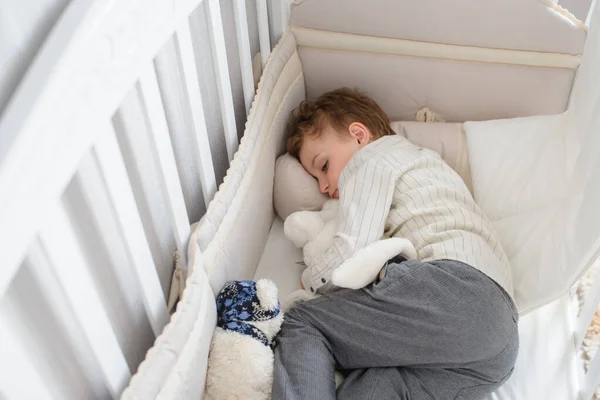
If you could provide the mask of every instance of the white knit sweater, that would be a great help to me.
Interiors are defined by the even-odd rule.
[[[494,227],[474,201],[462,179],[433,151],[415,146],[402,136],[385,136],[364,147],[355,154],[343,170],[339,180],[340,203],[338,218],[340,228],[334,239],[333,245],[321,256],[310,262],[302,277],[305,288],[313,291],[326,292],[333,287],[330,282],[332,271],[361,248],[381,238],[395,236],[409,239],[418,251],[418,260],[425,261],[448,259],[464,262],[486,274],[513,296],[513,285],[509,261],[497,237]]]

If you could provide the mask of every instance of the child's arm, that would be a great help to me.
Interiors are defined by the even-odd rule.
[[[338,224],[339,228],[329,249],[319,256],[305,261],[308,267],[302,275],[302,283],[307,290],[314,292],[320,289],[321,292],[326,291],[332,286],[330,282],[332,271],[360,249],[380,239],[383,235],[386,220],[390,209],[398,173],[386,163],[373,159],[365,161],[359,168],[353,167],[353,161],[347,166],[339,183],[340,187],[340,201],[338,215]]]

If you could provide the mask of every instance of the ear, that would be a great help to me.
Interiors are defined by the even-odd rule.
[[[271,311],[276,309],[279,303],[278,298],[278,290],[275,284],[271,280],[267,279],[259,279],[256,283],[257,296],[262,306],[266,309]]]
[[[349,125],[349,132],[353,139],[357,141],[360,146],[361,147],[369,143],[371,139],[371,133],[369,129],[363,124],[359,122],[354,122]]]

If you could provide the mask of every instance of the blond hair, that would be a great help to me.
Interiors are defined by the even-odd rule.
[[[330,126],[341,135],[347,133],[349,125],[356,121],[365,125],[371,131],[372,141],[384,136],[395,134],[391,128],[389,119],[379,105],[369,96],[356,90],[348,88],[341,88],[323,94],[314,101],[302,101],[298,107],[293,110],[288,120],[286,134],[288,138],[287,145],[287,152],[299,159],[299,153],[305,137],[319,138],[324,129]]]

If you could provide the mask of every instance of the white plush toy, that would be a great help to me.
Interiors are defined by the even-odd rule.
[[[417,255],[414,247],[408,239],[391,237],[377,241],[356,252],[353,256],[342,263],[332,274],[331,282],[336,286],[345,288],[356,289],[362,288],[374,282],[385,262],[397,255],[401,254],[408,259],[416,259]],[[320,211],[299,211],[288,216],[284,223],[284,234],[299,248],[303,248],[303,257],[306,265],[311,265],[311,261],[322,254],[332,243],[338,228],[336,219],[339,201],[333,199],[326,202]],[[306,290],[299,290],[292,293],[285,301],[284,309],[289,309],[299,302],[313,298],[317,296]]]
[[[278,291],[274,283],[266,278],[256,281],[234,281],[228,282],[217,297],[217,326],[214,332],[209,354],[206,387],[204,398],[208,400],[270,400],[273,375],[273,352],[271,346],[272,341],[280,329],[284,317],[278,299]]]

